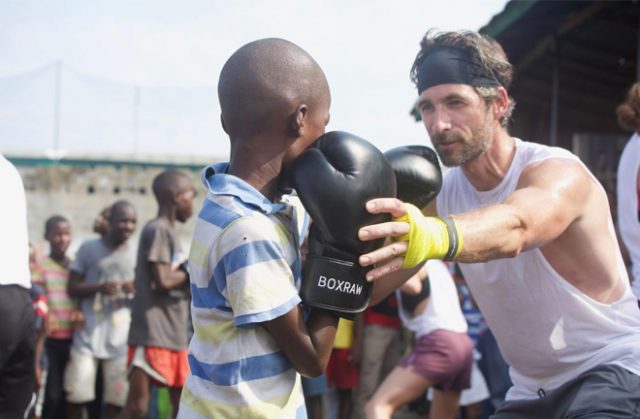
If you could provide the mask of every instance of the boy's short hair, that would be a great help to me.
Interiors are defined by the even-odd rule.
[[[45,235],[49,233],[50,232],[61,223],[69,223],[68,219],[61,215],[54,215],[50,217],[45,221]]]
[[[329,91],[328,83],[322,70],[316,61],[304,50],[292,42],[277,38],[268,38],[251,42],[238,49],[226,62],[221,71],[218,84],[218,94],[221,110],[221,116],[226,132],[231,136],[253,135],[262,131],[272,122],[274,117],[286,116],[293,102],[302,102],[312,106],[322,99],[325,92]]]
[[[130,202],[126,200],[117,200],[110,208],[109,219],[110,223],[114,218],[116,215],[120,215],[125,209],[131,209],[135,212],[135,208],[134,205]]]
[[[191,178],[185,173],[181,171],[172,169],[169,169],[162,172],[155,177],[152,183],[152,189],[155,197],[159,204],[160,203],[169,199],[182,188],[186,185],[185,180],[191,182]]]
[[[111,209],[111,205],[109,205],[105,207],[100,211],[99,216],[101,216],[106,220],[108,220],[110,217]]]

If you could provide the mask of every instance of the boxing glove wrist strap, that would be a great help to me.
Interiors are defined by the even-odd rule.
[[[405,204],[408,212],[403,216],[394,219],[394,221],[401,221],[406,222],[410,225],[410,229],[408,233],[397,238],[398,241],[408,241],[408,248],[404,256],[403,268],[410,268],[418,265],[430,259],[439,259],[450,260],[454,258],[459,254],[462,247],[462,238],[456,227],[454,220],[450,218],[425,217],[418,208],[410,204]]]
[[[364,268],[354,261],[347,261],[309,253],[303,269],[303,280],[301,288],[301,298],[304,304],[308,306],[323,309],[337,313],[340,317],[353,318],[348,315],[363,311],[368,305],[371,296],[373,284],[364,279],[367,271],[371,268]]]

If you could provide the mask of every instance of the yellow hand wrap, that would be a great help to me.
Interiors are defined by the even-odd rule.
[[[450,260],[456,257],[459,253],[462,247],[462,239],[453,220],[449,218],[425,217],[418,208],[410,204],[405,204],[408,212],[404,216],[392,219],[395,221],[401,221],[410,224],[410,229],[408,233],[397,238],[396,241],[408,241],[408,248],[404,256],[403,268],[410,268],[418,265],[430,259],[441,259]]]

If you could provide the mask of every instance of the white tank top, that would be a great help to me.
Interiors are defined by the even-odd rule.
[[[628,278],[620,255],[619,260],[620,280],[626,284],[625,294],[616,302],[611,304],[599,303],[584,294],[561,277],[549,264],[539,249],[535,248],[521,253],[517,257],[486,262],[460,265],[469,287],[497,341],[504,358],[510,366],[510,374],[514,385],[507,394],[507,400],[536,398],[539,388],[547,392],[594,366],[608,363],[617,364],[640,376],[640,311],[628,284]],[[438,214],[444,216],[465,212],[480,207],[500,203],[514,191],[523,168],[530,163],[550,158],[580,160],[567,150],[516,140],[516,152],[512,163],[503,181],[493,190],[477,191],[468,181],[460,168],[452,168],[445,176],[443,187],[437,198]],[[613,225],[610,220],[610,233],[615,241]]]
[[[405,327],[416,334],[416,337],[420,337],[439,329],[462,333],[467,332],[467,324],[462,313],[456,288],[454,281],[446,265],[441,260],[428,260],[425,265],[427,271],[430,290],[429,300],[426,308],[422,313],[412,317],[402,309],[402,296],[400,290],[396,290],[399,315]]]
[[[636,296],[640,298],[640,221],[638,215],[638,192],[636,184],[637,175],[640,168],[640,136],[636,133],[630,139],[624,149],[620,158],[617,174],[617,214],[620,233],[623,241],[628,250],[632,263],[632,276],[634,280],[634,289]]]

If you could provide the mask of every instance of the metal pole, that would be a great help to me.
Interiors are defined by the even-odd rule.
[[[60,143],[60,116],[61,98],[62,66],[62,62],[58,60],[55,65],[54,74],[54,109],[53,132],[53,148],[55,155],[59,155],[58,154]]]
[[[134,155],[138,157],[139,151],[139,116],[140,94],[140,87],[136,85],[134,88],[133,113],[133,127]]]

